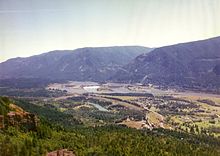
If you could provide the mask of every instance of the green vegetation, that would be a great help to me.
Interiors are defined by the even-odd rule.
[[[10,110],[9,106],[10,102],[8,98],[4,97],[1,97],[0,100],[0,115],[6,115],[9,111]]]
[[[65,92],[62,92],[58,90],[50,91],[47,90],[43,88],[34,89],[30,92],[29,90],[23,89],[18,89],[4,88],[0,88],[0,95],[9,96],[26,97],[55,97],[65,95]]]
[[[0,135],[1,145],[1,155],[44,155],[47,151],[51,151],[63,148],[67,148],[76,152],[77,156],[84,155],[138,155],[183,155],[204,155],[215,156],[220,155],[220,151],[218,151],[220,143],[219,141],[210,137],[204,136],[199,137],[191,135],[170,131],[158,129],[157,131],[138,131],[138,130],[121,127],[107,126],[109,127],[85,128],[76,128],[69,131],[54,129],[45,124],[41,124],[36,131],[32,131],[25,133],[11,126]]]
[[[140,156],[144,155],[149,156],[168,155],[166,156],[183,155],[194,155],[215,156],[220,155],[220,140],[203,134],[197,135],[161,129],[154,129],[153,131],[147,130],[139,130],[118,126],[111,125],[99,127],[84,127],[81,123],[74,119],[74,117],[54,109],[50,109],[40,106],[36,106],[24,101],[17,101],[16,103],[24,109],[36,114],[41,117],[40,122],[36,128],[31,130],[26,129],[15,126],[9,126],[1,130],[0,137],[0,156],[34,156],[45,155],[49,151],[66,148],[75,152],[77,156],[91,155],[102,156],[127,156],[131,155]],[[0,106],[5,108],[7,114],[8,108],[3,106],[3,104],[11,102],[6,98],[0,98]],[[65,125],[72,125],[68,127],[62,126]]]
[[[23,78],[21,79],[9,79],[1,80],[0,87],[0,95],[8,96],[25,97],[54,97],[66,95],[66,93],[65,91],[55,90],[46,90],[45,88],[48,84],[53,82],[53,81],[45,79],[27,78]]]
[[[16,99],[16,104],[25,110],[31,113],[35,114],[40,117],[44,120],[46,120],[52,125],[59,125],[67,128],[70,127],[77,125],[81,125],[81,122],[75,119],[75,117],[73,115],[64,113],[61,112],[56,109],[46,107],[35,105],[30,103],[25,100],[20,100]]]
[[[80,107],[80,108],[76,110],[77,109],[73,109],[78,106],[83,106],[85,102],[86,103],[82,97],[78,97],[76,98],[72,98],[64,100],[55,101],[51,100],[47,101],[46,102],[38,99],[37,100],[23,99],[19,99],[15,98],[16,104],[29,112],[33,113],[48,120],[50,123],[55,124],[61,125],[67,128],[71,127],[72,126],[84,124],[86,126],[106,125],[109,124],[117,123],[125,119],[129,116],[131,116],[135,119],[141,120],[144,116],[145,115],[141,112],[136,110],[128,110],[126,109],[115,112],[110,111],[108,112],[99,111],[99,110],[91,106],[91,108],[84,107]],[[89,99],[89,102],[92,102],[97,103],[102,106],[110,105],[108,104],[110,103],[91,99]],[[60,110],[64,110],[62,109],[67,109],[61,112]]]

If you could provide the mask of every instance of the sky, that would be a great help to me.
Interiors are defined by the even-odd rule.
[[[0,62],[4,61],[10,58],[17,57],[24,57],[38,54],[54,50],[74,49],[84,47],[120,46],[129,45],[137,45],[149,47],[157,47],[179,43],[204,39],[220,36],[220,0],[0,0]]]

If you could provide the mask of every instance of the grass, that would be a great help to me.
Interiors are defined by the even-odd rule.
[[[135,121],[129,120],[125,120],[122,122],[118,124],[126,125],[128,127],[132,128],[141,129],[143,124],[145,124],[141,121]]]

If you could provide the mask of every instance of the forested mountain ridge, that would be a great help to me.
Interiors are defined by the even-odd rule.
[[[120,68],[142,53],[149,52],[151,49],[145,47],[135,46],[123,46],[121,47],[111,47],[89,48],[82,48],[74,50],[53,51],[39,55],[29,57],[25,58],[18,58],[10,59],[0,64],[0,79],[19,78],[35,78],[65,80],[91,81],[104,81],[107,79]]]
[[[115,75],[113,79],[122,82],[133,82],[150,83],[166,85],[174,85],[192,87],[216,88],[220,88],[220,79],[219,75],[220,59],[220,37],[210,39],[192,42],[179,44],[157,48],[153,50],[149,53],[143,54],[137,57],[122,69],[118,71]]]
[[[106,81],[132,83],[140,82],[145,84],[150,83],[166,86],[176,86],[189,88],[210,89],[218,90],[220,87],[220,37],[210,39],[173,45],[152,49],[144,47],[135,46],[113,47],[87,48],[82,48],[71,51],[54,51],[26,58],[16,58],[0,63],[0,79],[27,78],[36,78],[56,80],[94,81],[101,82]]]

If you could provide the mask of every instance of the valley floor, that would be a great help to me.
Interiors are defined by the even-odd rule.
[[[143,155],[162,155],[166,152],[166,155],[220,155],[220,139],[220,99],[219,95],[185,91],[186,92],[180,92],[173,90],[165,90],[151,85],[145,86],[138,84],[123,84],[113,83],[101,84],[93,82],[70,82],[66,83],[61,83],[51,84],[43,88],[24,88],[19,89],[10,87],[1,88],[1,94],[10,97],[14,104],[29,112],[39,116],[39,123],[35,129],[29,130],[24,127],[10,125],[2,129],[0,136],[0,147],[4,147],[0,152],[17,149],[19,151],[10,151],[23,156],[22,148],[26,148],[29,155],[44,155],[48,152],[54,152],[64,149],[70,150],[73,154],[80,155]],[[15,111],[20,109],[13,107],[9,115]]]
[[[65,112],[71,109],[80,111],[84,109],[90,110],[94,109],[103,116],[103,112],[107,112],[114,119],[110,121],[119,124],[123,124],[134,128],[141,129],[145,128],[150,129],[155,128],[178,129],[178,130],[196,133],[208,133],[216,136],[220,136],[220,95],[200,92],[184,91],[168,90],[160,89],[160,87],[151,85],[131,84],[110,83],[102,84],[91,82],[70,82],[62,84],[52,84],[47,87],[48,90],[59,90],[66,91],[67,95],[55,98],[53,100],[59,103],[59,101],[68,101],[71,103],[71,99],[82,98],[76,106],[74,104],[67,104],[63,107],[58,104],[57,107]],[[106,124],[105,118],[109,117],[104,117],[97,120],[97,124]],[[91,101],[95,102],[96,106],[90,104]],[[123,114],[119,118],[117,114]]]

